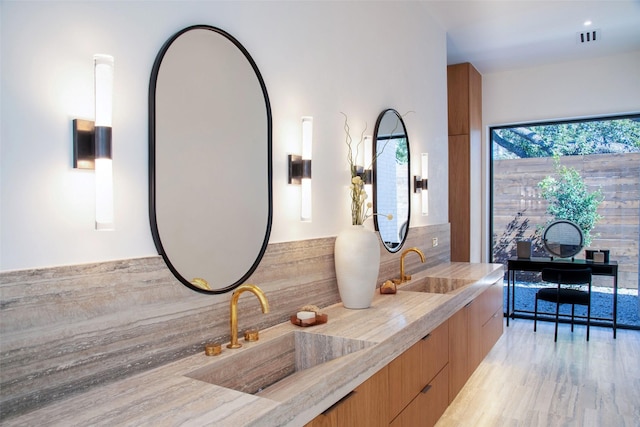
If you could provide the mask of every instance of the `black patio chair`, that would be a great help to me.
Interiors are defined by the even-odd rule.
[[[537,329],[538,301],[541,300],[556,303],[555,330],[554,342],[557,342],[558,328],[558,324],[560,315],[559,310],[561,304],[571,304],[571,332],[574,328],[575,305],[582,305],[587,307],[586,326],[587,324],[586,340],[589,341],[589,330],[590,326],[592,273],[590,268],[580,269],[562,269],[546,268],[542,270],[542,280],[548,282],[557,284],[557,287],[549,287],[540,289],[536,294],[534,318],[534,333]],[[587,284],[587,291],[583,290],[568,288],[567,285],[578,285],[581,284]]]

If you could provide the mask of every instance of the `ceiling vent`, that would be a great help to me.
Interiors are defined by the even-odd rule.
[[[601,29],[595,29],[590,31],[578,32],[577,35],[577,44],[591,44],[601,40]]]

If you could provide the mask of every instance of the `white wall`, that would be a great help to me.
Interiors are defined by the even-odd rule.
[[[274,216],[271,243],[331,236],[350,224],[346,155],[340,110],[348,114],[353,136],[360,134],[366,121],[371,134],[379,111],[393,107],[401,113],[416,111],[405,117],[414,161],[421,152],[430,152],[430,216],[421,217],[418,195],[413,197],[412,226],[447,223],[446,36],[418,2],[295,2],[141,1],[31,2],[6,0],[0,3],[2,65],[0,149],[0,270],[8,270],[104,261],[156,254],[148,219],[147,105],[149,76],[155,56],[165,40],[178,30],[192,24],[216,25],[233,35],[247,48],[261,71],[270,95],[273,116]],[[115,57],[115,75],[113,149],[115,184],[116,232],[94,232],[94,173],[72,169],[71,119],[93,117],[92,54],[109,53]],[[299,222],[299,190],[286,184],[286,154],[299,151],[300,116],[314,115],[313,223]],[[419,163],[411,166],[418,173]]]
[[[488,127],[498,125],[537,121],[580,118],[636,112],[640,112],[640,51],[633,52],[586,61],[576,61],[483,75],[483,123],[485,130],[483,137],[483,200],[477,199],[472,210],[483,210],[483,224],[488,224],[488,181],[489,147],[487,141]],[[482,231],[483,243],[477,242],[473,249],[478,257],[482,253],[483,260],[488,260],[488,230],[485,226]],[[479,235],[480,231],[477,226],[472,229],[472,234]]]

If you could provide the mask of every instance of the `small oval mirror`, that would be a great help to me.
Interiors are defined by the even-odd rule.
[[[185,285],[202,292],[219,293],[230,291],[245,281],[257,267],[267,247],[272,223],[271,109],[265,85],[255,63],[241,44],[230,35],[215,27],[200,25],[183,29],[168,40],[159,52],[152,70],[149,92],[150,220],[155,244],[170,270]]]
[[[390,252],[398,252],[407,238],[410,216],[410,152],[408,138],[403,120],[396,110],[388,109],[380,113],[375,126],[373,142],[373,151],[375,155],[373,166],[373,197],[374,211],[378,214],[374,218],[375,227],[385,248]],[[389,214],[394,216],[389,221],[385,216]]]

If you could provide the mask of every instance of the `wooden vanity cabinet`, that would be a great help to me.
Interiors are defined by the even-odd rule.
[[[434,425],[448,405],[448,381],[449,337],[448,322],[445,322],[398,357],[340,401],[308,423],[305,427],[371,426],[427,426]]]
[[[389,414],[388,396],[389,388],[388,366],[386,366],[346,396],[310,422],[304,427],[367,427],[388,426]]]
[[[503,285],[500,279],[425,337],[412,346],[348,395],[309,423],[304,427],[356,427],[360,426],[423,427],[435,425],[448,406],[502,334],[503,300]]]
[[[389,377],[390,393],[389,400],[391,420],[390,426],[397,427],[405,426],[410,427],[418,425],[423,426],[430,426],[435,424],[448,405],[448,371],[449,349],[448,345],[449,335],[448,322],[445,322],[389,364]]]
[[[503,333],[503,282],[499,280],[488,288],[471,302],[449,318],[449,365],[450,369],[449,384],[449,402],[453,401],[468,379],[492,348]]]

